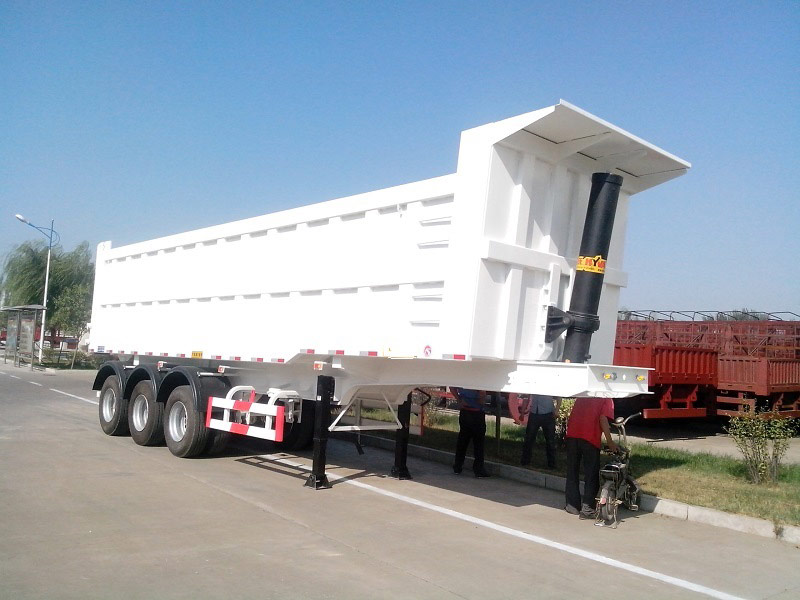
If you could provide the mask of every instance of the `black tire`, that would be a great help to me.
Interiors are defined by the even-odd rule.
[[[208,456],[217,456],[223,452],[227,446],[232,436],[229,432],[225,432],[218,430],[208,430],[208,438],[205,449],[203,453]]]
[[[128,419],[131,436],[138,445],[145,446],[161,445],[164,441],[163,424],[164,405],[156,400],[151,380],[142,380],[133,389],[128,404]]]
[[[206,448],[209,438],[203,414],[195,408],[193,394],[190,386],[185,385],[174,388],[167,401],[164,413],[163,432],[168,447],[173,455],[183,458],[188,458],[200,455]]]
[[[304,450],[311,446],[313,441],[316,402],[308,400],[302,400],[302,420],[298,423],[285,423],[284,427],[284,437],[283,441],[276,444],[281,450]]]
[[[111,375],[105,379],[100,392],[99,409],[99,419],[102,429],[107,435],[114,436],[120,436],[128,434],[129,430],[128,421],[127,400],[123,398],[119,378],[115,375]]]
[[[232,433],[211,429],[207,431],[208,439],[203,454],[210,456],[217,456],[223,452],[232,438]],[[203,381],[202,395],[205,400],[208,396],[225,397],[230,388],[227,381],[216,378],[205,378]],[[222,409],[214,409],[214,417],[221,418],[223,413]]]

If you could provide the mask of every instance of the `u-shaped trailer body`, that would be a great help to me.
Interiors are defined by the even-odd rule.
[[[628,280],[622,266],[629,197],[686,173],[690,164],[631,134],[562,100],[556,105],[464,131],[454,174],[114,248],[110,241],[98,245],[91,329],[92,349],[120,362],[103,366],[94,385],[101,398],[100,422],[129,405],[128,373],[154,380],[153,417],[161,419],[170,449],[182,456],[193,456],[224,444],[208,431],[255,434],[298,446],[308,442],[314,429],[309,422],[326,394],[333,405],[360,407],[363,402],[386,403],[396,416],[392,428],[404,428],[404,405],[411,390],[419,386],[456,386],[494,391],[565,396],[627,397],[647,392],[647,369],[612,365],[619,292]],[[197,436],[188,449],[169,435]],[[327,424],[323,415],[316,429],[341,427]]]

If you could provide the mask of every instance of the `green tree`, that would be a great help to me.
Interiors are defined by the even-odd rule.
[[[2,276],[0,276],[0,289],[5,295],[5,304],[11,306],[39,304],[43,301],[44,284],[47,256],[47,244],[40,240],[23,242],[8,253],[4,262]],[[54,256],[60,249],[56,246],[53,250]]]
[[[45,275],[47,260],[47,244],[42,240],[22,242],[8,253],[3,264],[3,270],[0,276],[0,293],[4,294],[5,304],[10,306],[36,304],[42,303],[44,291]],[[94,267],[88,242],[83,242],[70,252],[64,252],[60,246],[53,246],[51,255],[50,278],[48,289],[48,309],[51,310],[59,305],[59,300],[66,290],[76,286],[86,286],[90,297],[94,275]],[[52,335],[55,331],[56,327],[52,323],[49,329]]]
[[[91,317],[92,294],[89,286],[85,284],[78,284],[65,289],[58,297],[51,320],[52,326],[65,332],[71,334],[80,339],[87,330],[87,325]],[[75,359],[78,350],[76,345],[72,358],[71,368],[74,368]]]

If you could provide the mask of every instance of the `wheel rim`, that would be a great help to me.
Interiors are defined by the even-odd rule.
[[[145,428],[148,419],[149,409],[147,399],[143,394],[140,394],[134,399],[133,404],[132,414],[134,427],[137,431],[141,431]]]
[[[114,417],[116,410],[116,396],[113,389],[109,388],[104,393],[102,399],[102,410],[103,418],[106,422],[110,422]]]
[[[187,425],[187,412],[185,406],[180,402],[176,402],[172,407],[168,419],[168,428],[170,436],[174,441],[179,442],[182,440],[186,433]]]

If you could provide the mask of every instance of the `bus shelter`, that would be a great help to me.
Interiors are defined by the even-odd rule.
[[[7,318],[7,328],[6,343],[3,352],[3,359],[6,364],[11,360],[16,367],[28,365],[33,371],[34,361],[34,351],[36,327],[40,312],[45,308],[41,305],[26,305],[22,306],[6,307],[0,308],[0,312],[4,313]]]

